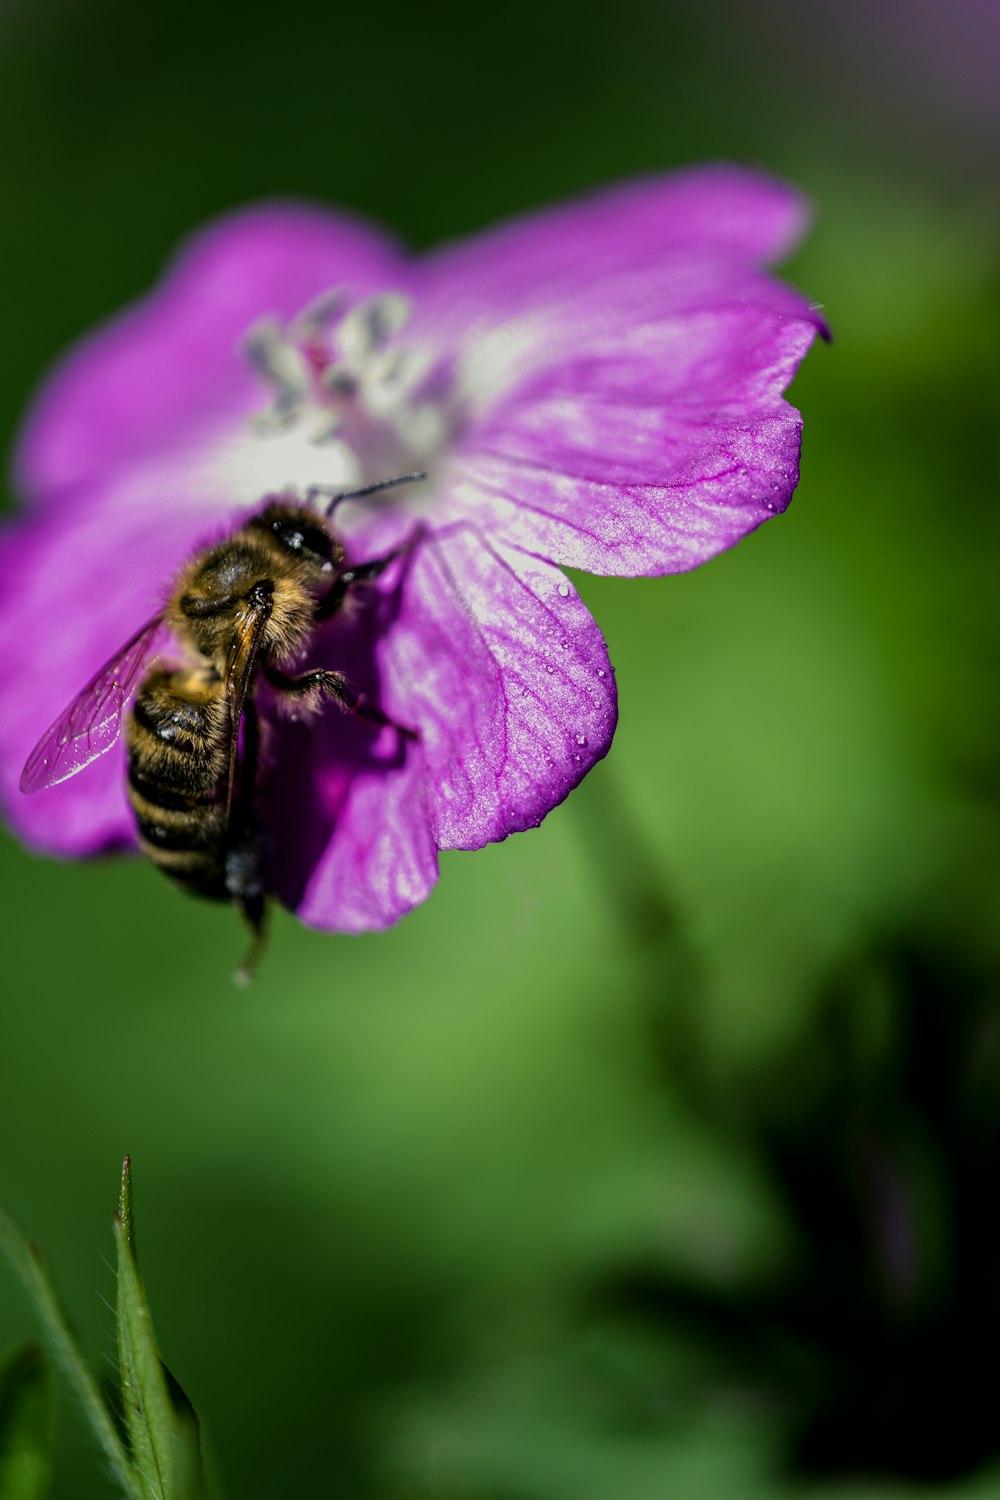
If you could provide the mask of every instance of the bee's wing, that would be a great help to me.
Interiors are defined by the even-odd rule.
[[[20,791],[30,794],[59,783],[73,776],[113,746],[121,731],[124,711],[141,672],[154,658],[162,644],[163,618],[159,613],[146,624],[93,677],[42,737],[28,758],[20,779]]]
[[[251,683],[264,630],[272,612],[271,600],[267,598],[249,603],[234,627],[225,665],[225,678],[230,718],[230,735],[229,758],[226,798],[226,824],[228,828],[232,807],[238,751],[239,730],[247,694]]]

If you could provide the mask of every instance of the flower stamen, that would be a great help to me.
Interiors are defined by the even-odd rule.
[[[243,343],[243,353],[272,394],[269,404],[252,418],[252,430],[256,436],[273,437],[295,428],[309,448],[338,449],[342,472],[362,478],[378,479],[389,469],[429,468],[457,426],[450,408],[450,382],[440,382],[430,394],[431,361],[423,352],[397,343],[411,315],[409,299],[396,290],[374,295],[352,304],[347,290],[335,287],[314,300],[284,325],[269,317],[252,326]],[[316,477],[315,473],[291,489],[308,489]]]

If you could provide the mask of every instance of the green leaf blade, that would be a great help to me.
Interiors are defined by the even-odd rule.
[[[185,1500],[212,1500],[213,1492],[206,1479],[199,1419],[185,1392],[172,1375],[168,1368],[164,1366],[175,1419],[172,1454],[173,1476],[177,1496]]]
[[[5,1500],[44,1500],[49,1495],[52,1469],[53,1403],[52,1383],[48,1363],[42,1351],[36,1345],[28,1345],[17,1354],[0,1373],[0,1496]]]
[[[39,1248],[27,1242],[0,1208],[0,1248],[21,1280],[38,1316],[48,1348],[55,1363],[62,1369],[109,1464],[112,1475],[129,1500],[148,1500],[135,1477],[123,1444],[99,1386],[88,1367],[61,1307]]]
[[[113,1223],[117,1255],[117,1290],[116,1313],[119,1367],[125,1419],[133,1465],[148,1500],[180,1500],[174,1481],[175,1418],[162,1365],[156,1345],[151,1316],[135,1253],[130,1161],[127,1157],[123,1166],[121,1198]]]

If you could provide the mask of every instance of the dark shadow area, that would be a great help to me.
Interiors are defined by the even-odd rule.
[[[316,712],[290,717],[265,684],[261,689],[263,740],[258,808],[273,848],[273,886],[283,904],[295,911],[318,864],[329,846],[352,786],[359,776],[384,776],[400,769],[417,747],[392,727],[382,727],[325,700]],[[400,614],[413,552],[392,563],[391,571],[377,581],[355,585],[343,610],[316,630],[297,671],[325,669],[343,672],[371,705],[384,706],[377,648]]]
[[[665,1339],[698,1339],[720,1380],[749,1384],[781,1411],[788,1469],[797,1475],[884,1474],[931,1482],[959,1478],[1000,1454],[994,1383],[986,1377],[1000,1332],[1000,1204],[995,1187],[1000,1148],[1000,968],[992,941],[946,934],[931,920],[879,943],[828,979],[813,1029],[723,1096],[698,1069],[688,1029],[681,1027],[683,1066],[679,1068],[669,1021],[663,1022],[659,1043],[674,1086],[683,1077],[690,1105],[743,1151],[751,1141],[791,1230],[791,1257],[761,1283],[718,1291],[661,1266],[628,1266],[602,1291],[601,1306],[663,1331]]]

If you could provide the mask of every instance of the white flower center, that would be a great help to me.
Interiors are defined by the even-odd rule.
[[[244,354],[270,390],[271,400],[252,420],[253,443],[241,443],[241,455],[252,463],[257,494],[275,489],[303,496],[311,487],[352,488],[411,470],[431,471],[454,431],[454,414],[440,379],[434,389],[435,370],[429,355],[397,342],[410,314],[407,298],[393,291],[350,305],[347,293],[334,289],[314,301],[285,326],[270,317],[252,326],[244,342]]]

